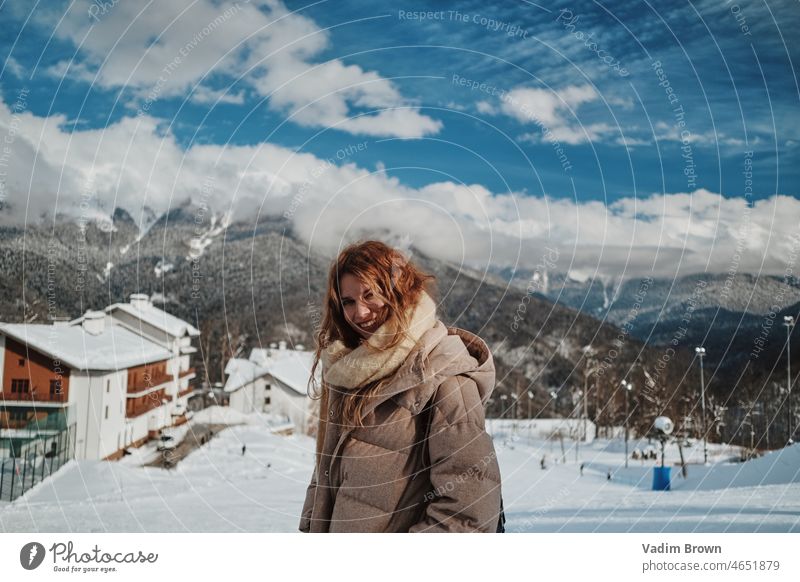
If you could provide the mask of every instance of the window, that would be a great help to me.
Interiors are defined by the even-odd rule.
[[[20,358],[18,361],[18,363],[20,367],[24,367],[25,363],[25,362],[24,358]]]
[[[109,408],[107,405],[105,408],[105,417],[106,421],[108,418],[108,414]]]
[[[265,405],[269,405],[270,403],[270,396],[266,396],[265,399]]]
[[[11,388],[12,393],[29,393],[29,379],[12,379],[12,390]]]
[[[50,380],[50,396],[54,396],[62,394],[61,393],[61,381],[59,380]]]
[[[106,390],[108,394],[110,391],[110,380],[107,380],[107,390]]]

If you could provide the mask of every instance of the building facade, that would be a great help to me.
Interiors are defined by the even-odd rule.
[[[188,399],[193,392],[194,369],[190,367],[191,341],[200,334],[195,328],[154,306],[146,295],[133,294],[130,303],[115,304],[102,311],[89,311],[76,320],[49,325],[35,324],[0,324],[0,457],[22,457],[33,451],[47,450],[55,436],[69,428],[74,439],[74,456],[78,459],[117,459],[126,447],[138,446],[157,436],[160,430],[186,422]]]

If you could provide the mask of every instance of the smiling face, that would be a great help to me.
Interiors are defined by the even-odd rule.
[[[376,330],[385,322],[388,315],[388,309],[384,302],[377,297],[368,286],[364,284],[352,274],[348,273],[342,276],[340,280],[340,287],[342,306],[345,318],[354,330],[364,339],[369,339]]]

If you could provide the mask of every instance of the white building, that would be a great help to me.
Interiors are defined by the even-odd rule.
[[[0,456],[22,456],[27,446],[41,446],[42,439],[72,427],[76,459],[112,459],[120,457],[124,448],[141,445],[163,428],[186,422],[187,401],[193,390],[190,383],[195,374],[188,364],[192,338],[200,335],[196,329],[152,305],[146,295],[134,294],[130,304],[115,304],[102,311],[89,311],[76,320],[48,325],[36,324],[0,324],[0,449]]]
[[[224,390],[230,394],[230,406],[244,413],[263,412],[286,417],[295,427],[298,432],[307,433],[315,415],[315,407],[319,403],[308,396],[307,389],[314,352],[304,351],[299,344],[297,350],[287,348],[285,340],[273,345],[268,349],[253,349],[248,359],[234,358],[228,361],[224,372],[228,376]],[[319,381],[319,366],[316,374]]]

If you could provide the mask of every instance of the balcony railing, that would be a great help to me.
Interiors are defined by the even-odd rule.
[[[187,395],[192,393],[194,391],[194,387],[191,385],[185,389],[179,392],[178,391],[177,397],[180,398]]]
[[[152,374],[151,376],[139,379],[136,383],[132,383],[128,385],[127,393],[132,393],[141,392],[168,382],[174,379],[172,375],[158,373],[160,374]]]
[[[42,403],[64,403],[68,401],[68,396],[66,392],[51,395],[47,393],[41,394],[34,392],[11,393],[13,392],[5,392],[0,392],[0,401],[4,400],[11,401],[37,402]]]
[[[146,398],[144,402],[127,409],[127,417],[135,417],[146,413],[162,405],[161,398],[168,399],[167,397],[163,396],[156,399]]]

